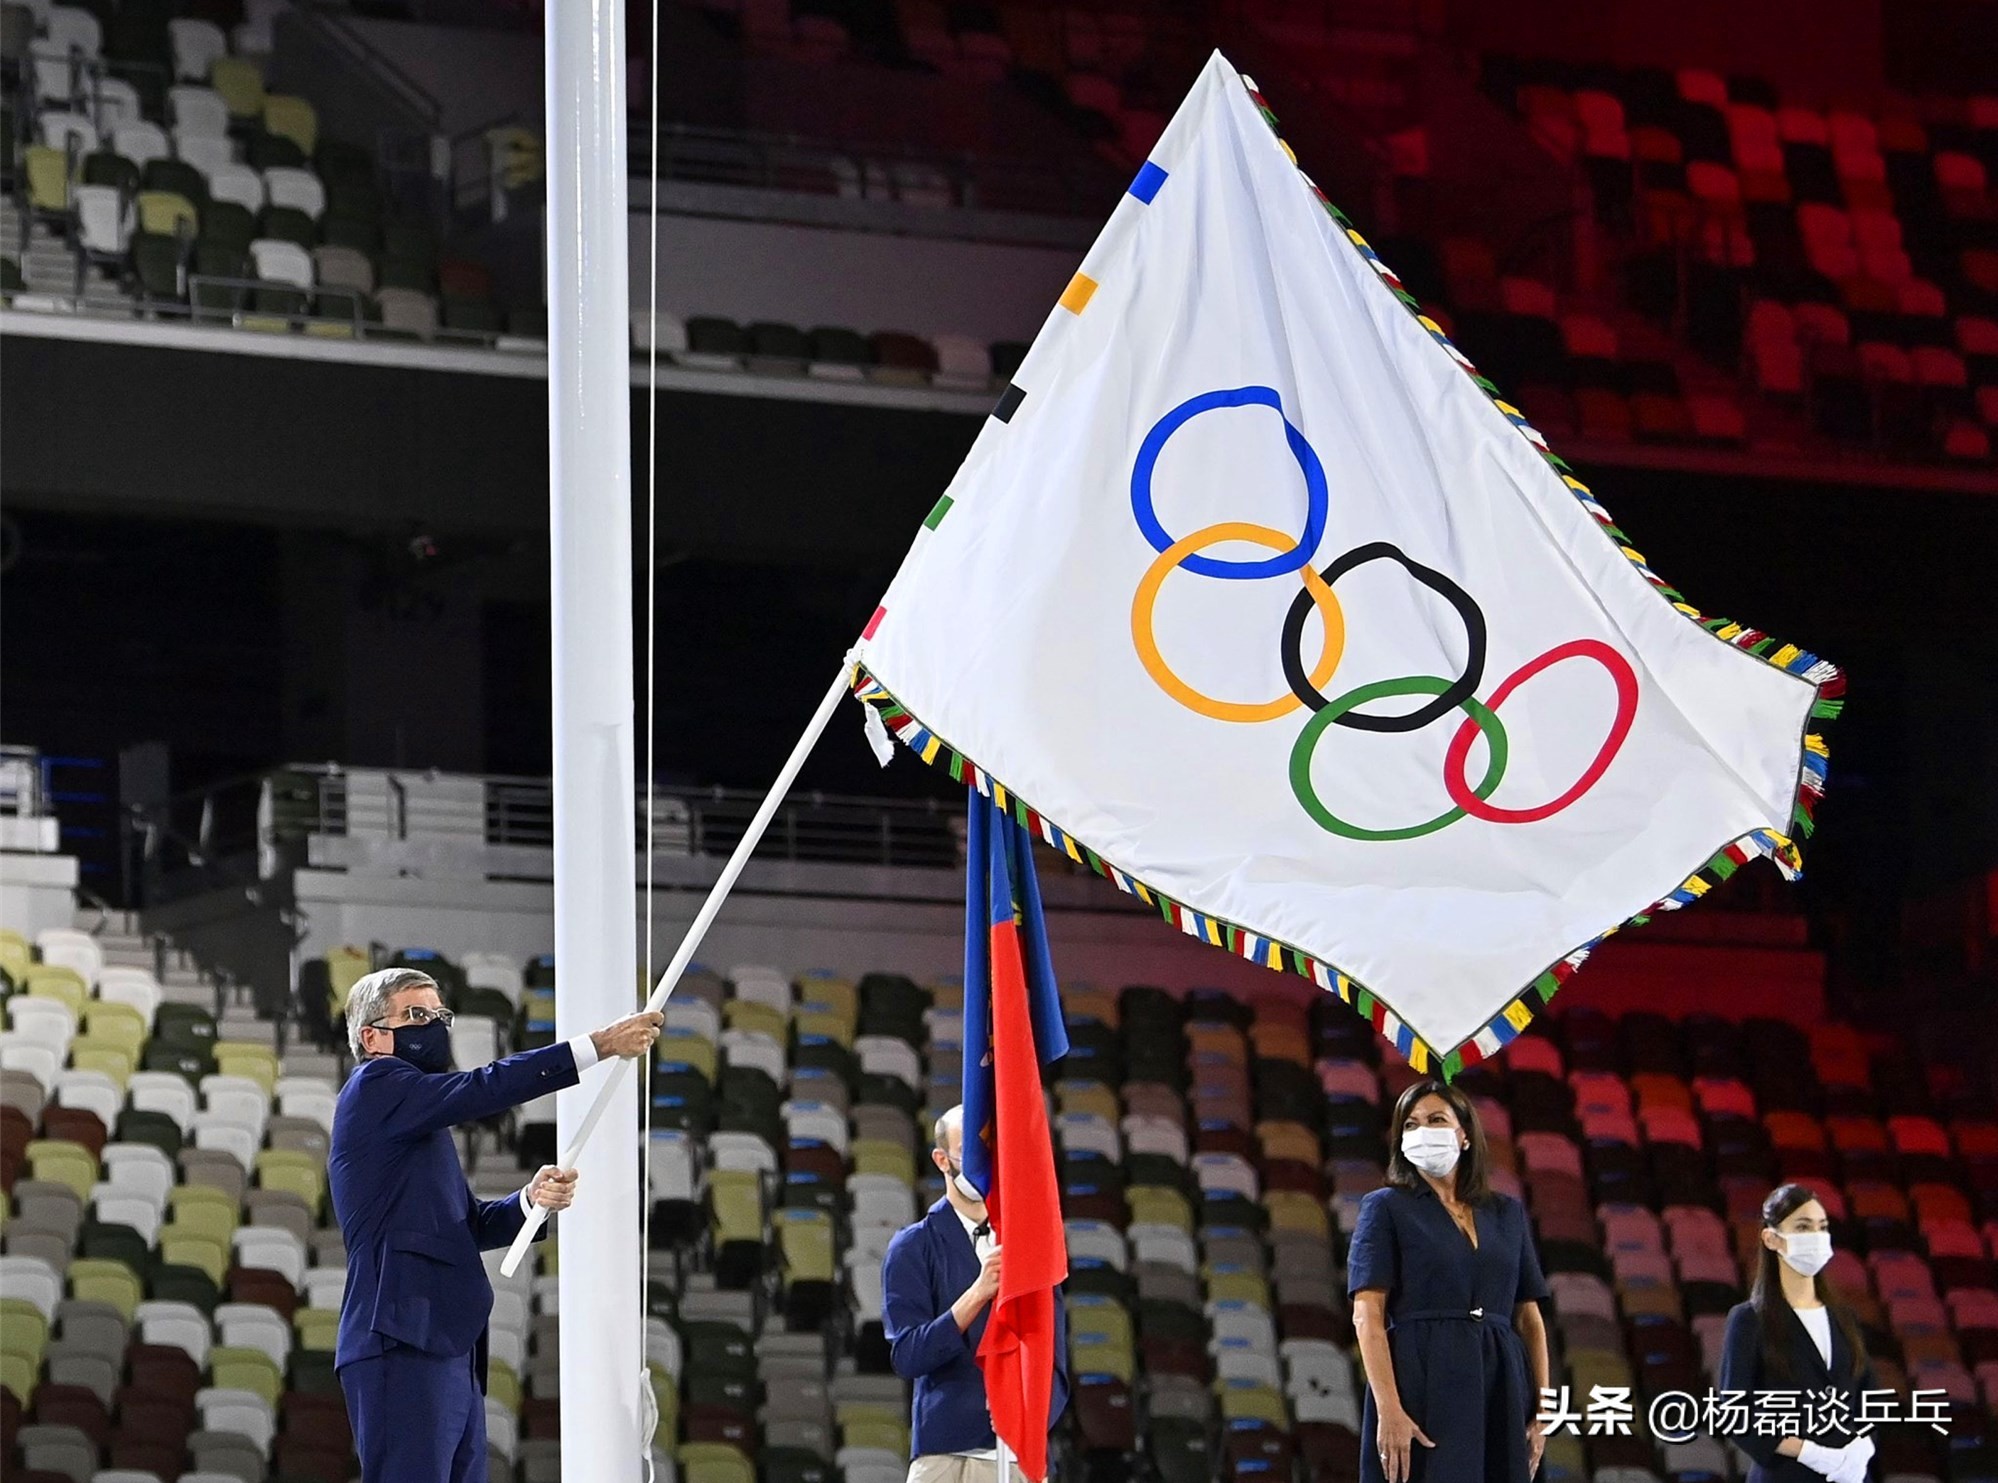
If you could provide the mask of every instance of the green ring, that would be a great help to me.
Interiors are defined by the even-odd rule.
[[[1295,742],[1289,764],[1290,783],[1299,803],[1320,827],[1340,837],[1375,843],[1408,840],[1439,831],[1466,816],[1463,809],[1454,807],[1423,823],[1398,829],[1373,830],[1347,823],[1328,810],[1312,789],[1310,767],[1317,743],[1324,731],[1348,711],[1378,699],[1415,695],[1440,695],[1450,688],[1451,682],[1434,676],[1415,676],[1369,683],[1336,697],[1312,715]],[[1507,733],[1497,713],[1476,699],[1468,696],[1460,705],[1484,734],[1491,754],[1487,772],[1472,791],[1481,800],[1489,797],[1505,775],[1508,753]]]

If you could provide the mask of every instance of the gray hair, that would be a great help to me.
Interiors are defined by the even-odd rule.
[[[952,1129],[961,1129],[963,1121],[963,1107],[959,1105],[949,1109],[936,1119],[933,1128],[934,1148],[947,1151],[948,1147],[948,1135]]]
[[[392,967],[367,974],[355,983],[347,999],[346,1012],[348,1037],[351,1053],[358,1060],[364,1057],[361,1041],[361,1030],[393,1012],[391,1001],[396,993],[419,987],[437,988],[435,981],[428,975],[409,967]]]

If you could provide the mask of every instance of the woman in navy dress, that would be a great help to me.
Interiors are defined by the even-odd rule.
[[[1538,1302],[1549,1295],[1522,1204],[1489,1188],[1487,1142],[1473,1106],[1461,1092],[1438,1080],[1411,1084],[1394,1108],[1386,1187],[1366,1196],[1348,1253],[1348,1284],[1367,1384],[1362,1427],[1361,1483],[1531,1483],[1543,1450],[1538,1401],[1549,1374],[1547,1335]]]
[[[1774,1190],[1762,1205],[1761,1252],[1751,1299],[1729,1311],[1718,1388],[1743,1394],[1751,1416],[1764,1394],[1789,1392],[1786,1414],[1797,1421],[1800,1436],[1757,1435],[1751,1426],[1723,1439],[1739,1445],[1753,1460],[1747,1483],[1864,1483],[1872,1469],[1873,1442],[1851,1426],[1862,1413],[1862,1392],[1879,1388],[1856,1319],[1820,1275],[1832,1256],[1828,1213],[1809,1187],[1788,1183]],[[1839,1393],[1843,1407],[1825,1408],[1819,1400],[1828,1391]]]

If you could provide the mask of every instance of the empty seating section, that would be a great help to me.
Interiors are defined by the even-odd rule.
[[[1677,321],[1707,354],[1740,365],[1746,381],[1765,397],[1797,408],[1822,434],[1901,455],[1987,460],[1998,419],[1998,201],[1990,186],[1998,165],[1998,96],[1899,98],[1855,109],[1784,97],[1764,82],[1706,72],[1586,68],[1495,58],[1486,63],[1486,89],[1516,110],[1537,139],[1587,176],[1599,221],[1622,245],[1631,302]]]
[[[1788,438],[1789,427],[1761,427],[1736,375],[1689,352],[1683,339],[1611,296],[1566,294],[1523,271],[1501,272],[1492,245],[1476,238],[1411,234],[1376,240],[1380,255],[1484,372],[1548,436],[1604,442],[1643,441],[1729,447]],[[752,53],[826,59],[848,56],[927,68],[970,82],[1006,74],[1066,119],[1108,167],[1129,170],[1143,159],[1205,51],[1173,18],[1044,5],[944,6],[936,0],[901,0],[891,9],[853,0],[729,0],[703,6]],[[888,333],[865,337],[849,329],[737,322],[696,313],[692,317],[662,316],[654,331],[664,357],[694,367],[857,380],[977,387],[1010,374],[1024,346],[983,347],[942,335],[925,347]],[[1292,9],[1259,17],[1295,56],[1297,84],[1352,103],[1366,92],[1365,79],[1312,70],[1356,65],[1329,22]],[[913,200],[909,183],[863,163],[850,178],[834,172],[811,188],[844,194]],[[634,318],[633,346],[643,350],[649,334],[642,316]]]
[[[500,307],[485,268],[441,254],[432,225],[389,200],[370,151],[321,134],[312,101],[267,90],[264,70],[273,24],[287,0],[249,0],[248,16],[232,26],[234,0],[206,8],[217,19],[168,19],[154,8],[103,10],[9,2],[8,25],[31,42],[31,63],[10,71],[0,165],[35,234],[55,234],[75,251],[76,284],[108,274],[150,314],[182,312],[210,322],[317,335],[530,342],[545,339],[546,313],[538,301]],[[887,5],[753,0],[701,7],[749,53],[828,59],[852,54],[985,84],[1030,78],[1027,88],[1055,117],[1055,138],[1098,157],[1090,201],[1113,202],[1120,175],[1145,157],[1173,101],[1159,89],[1205,55],[1199,31],[1183,20],[1019,5],[990,10],[914,0]],[[1025,346],[963,337],[704,319],[695,304],[657,326],[662,353],[693,366],[984,392],[1016,366]],[[831,157],[823,179],[784,175],[798,187],[940,208],[972,202],[939,166],[918,160]],[[491,139],[510,185],[529,184],[539,171],[539,142],[516,128]],[[20,261],[8,258],[0,291],[27,307],[60,307],[73,296],[70,286],[27,294]],[[1004,203],[1008,180],[977,180],[977,203]],[[1066,190],[1047,197],[1051,209],[1074,209]],[[634,349],[649,342],[635,321]]]
[[[247,13],[232,4],[201,7],[203,17],[168,18],[172,8],[150,4],[82,6],[8,2],[5,32],[27,42],[21,65],[9,45],[0,133],[0,174],[27,215],[25,239],[67,242],[75,257],[75,286],[106,276],[148,313],[186,313],[217,322],[319,335],[460,333],[484,342],[507,328],[484,267],[441,256],[431,222],[399,210],[385,193],[372,151],[322,134],[312,101],[266,89],[264,70],[274,21],[288,0],[248,0]],[[539,295],[515,314],[525,333],[540,334]]]
[[[1381,256],[1534,426],[1551,438],[1795,449],[1819,441],[1855,443],[1894,457],[1988,462],[1998,409],[1998,97],[1911,99],[1854,111],[1783,97],[1757,79],[1486,57],[1484,87],[1588,184],[1601,234],[1591,293],[1570,293],[1498,264],[1489,242],[1414,232],[1377,241]],[[371,152],[322,134],[311,101],[268,90],[262,65],[281,0],[209,8],[215,19],[9,0],[5,28],[12,39],[0,164],[38,232],[60,231],[84,274],[111,273],[149,306],[261,329],[529,345],[546,337],[540,302],[502,307],[486,268],[441,254],[432,219],[405,215],[385,193]],[[836,84],[862,92],[883,67],[1015,90],[1039,105],[1067,153],[1113,174],[1141,163],[1207,46],[1202,25],[1181,14],[1036,3],[965,5],[926,0],[695,0],[720,42],[753,57],[852,62]],[[681,304],[649,325],[634,317],[632,345],[688,367],[987,392],[1017,365],[1023,346],[861,328],[730,321]],[[771,175],[783,187],[941,208],[984,203],[974,164],[957,177],[935,164],[819,151],[817,164]],[[1374,117],[1371,90],[1402,99],[1328,21],[1287,8],[1252,16],[1290,55],[1295,87]],[[530,135],[496,132],[495,167],[513,184],[531,183],[540,154]],[[21,268],[9,260],[0,291],[27,303]],[[1374,141],[1393,172],[1402,133]]]
[[[1629,309],[1563,294],[1547,281],[1501,270],[1491,246],[1476,238],[1449,236],[1434,244],[1415,236],[1379,238],[1371,244],[1439,327],[1543,435],[1557,441],[1578,436],[1601,444],[1632,441],[1738,446],[1753,440],[1756,430],[1730,376],[1703,363],[1665,329]]]
[[[847,60],[926,70],[971,87],[1013,83],[1072,126],[1077,142],[1119,168],[1134,168],[1156,142],[1184,84],[1204,59],[1211,42],[1196,15],[1167,9],[1030,3],[954,4],[936,0],[694,0],[724,36],[737,37],[748,54],[787,57],[818,64]],[[882,183],[843,181],[838,186],[922,201],[948,188],[934,170],[913,164]]]
[[[1026,345],[1012,342],[985,343],[962,335],[942,334],[927,338],[888,329],[867,335],[847,327],[819,326],[806,331],[790,324],[765,321],[742,324],[722,317],[697,315],[685,319],[663,310],[650,318],[640,309],[630,316],[633,354],[643,357],[655,346],[662,362],[699,370],[807,377],[818,380],[984,393],[1000,388],[1025,355]]]
[[[285,1049],[165,994],[147,970],[114,962],[83,932],[0,935],[6,1027],[0,1046],[0,1174],[7,1190],[0,1386],[8,1465],[89,1481],[105,1469],[345,1482],[352,1470],[346,1419],[330,1359],[345,1262],[324,1194],[324,1155],[341,1063],[322,1051]],[[1725,1311],[1745,1295],[1760,1199],[1783,1179],[1812,1183],[1835,1218],[1834,1281],[1853,1300],[1884,1382],[1947,1392],[1955,1406],[1949,1435],[1903,1425],[1878,1434],[1883,1473],[1904,1481],[1991,1478],[1998,1464],[1989,1411],[1998,1397],[1998,1119],[1964,1074],[1851,1028],[1569,1010],[1461,1078],[1486,1120],[1497,1187],[1527,1202],[1549,1276],[1557,1384],[1631,1386],[1639,1398],[1713,1384]],[[1057,1476],[1127,1477],[1140,1453],[1165,1481],[1356,1478],[1361,1386],[1342,1264],[1361,1198],[1381,1182],[1386,1108],[1412,1075],[1344,1005],[1273,981],[1261,997],[1066,987],[1070,1050],[1051,1093],[1069,1261],[1072,1410],[1057,1439]],[[942,1193],[927,1154],[932,1119],[956,1100],[963,1066],[961,987],[747,965],[690,972],[671,1003],[650,1076],[648,1363],[654,1378],[659,1474],[694,1480],[900,1480],[909,1445],[906,1386],[891,1371],[881,1324],[881,1262],[890,1236]],[[411,948],[389,955],[345,949],[308,963],[298,985],[305,1036],[337,1046],[346,993],[369,968],[398,962],[430,972],[456,1010],[453,1051],[461,1067],[554,1039],[554,962]],[[510,1281],[497,1274],[488,1411],[492,1474],[511,1483],[550,1483],[559,1476],[558,1242]],[[1711,1439],[1658,1447],[1640,1434],[1551,1438],[1548,1479],[1723,1480],[1741,1467]],[[460,1137],[476,1188],[502,1194],[555,1150],[551,1102]]]
[[[276,1026],[234,1003],[220,1008],[214,987],[179,967],[159,975],[164,956],[139,940],[50,928],[33,940],[0,930],[0,1181],[8,1194],[0,1268],[0,1415],[8,1474],[37,1479],[232,1477],[255,1483],[268,1475],[346,1483],[352,1446],[330,1363],[343,1266],[338,1234],[325,1226],[324,1167],[339,1062],[314,1050],[276,1049]]]

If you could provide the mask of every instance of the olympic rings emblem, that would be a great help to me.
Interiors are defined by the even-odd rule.
[[[1489,650],[1483,610],[1459,584],[1384,540],[1355,546],[1316,571],[1312,563],[1330,520],[1330,490],[1318,453],[1284,412],[1278,392],[1267,386],[1250,386],[1199,394],[1167,412],[1146,434],[1133,465],[1129,496],[1136,525],[1158,555],[1138,582],[1130,615],[1133,644],[1144,670],[1166,695],[1196,714],[1228,723],[1251,724],[1277,720],[1302,708],[1311,712],[1292,748],[1288,770],[1291,789],[1305,813],[1330,834],[1361,841],[1392,842],[1430,835],[1468,816],[1498,824],[1528,824],[1559,814],[1593,789],[1618,755],[1633,726],[1638,699],[1637,675],[1622,653],[1596,639],[1563,642],[1519,667],[1483,703],[1476,698]],[[1282,420],[1288,448],[1304,479],[1307,503],[1304,528],[1298,538],[1264,525],[1233,521],[1216,523],[1175,539],[1158,518],[1151,489],[1158,461],[1174,433],[1203,412],[1245,406],[1268,407]],[[1172,669],[1157,644],[1153,615],[1166,577],[1178,570],[1226,581],[1255,581],[1297,574],[1300,586],[1282,625],[1279,654],[1289,692],[1268,701],[1232,702],[1198,692]],[[1455,678],[1420,675],[1366,683],[1328,700],[1322,690],[1345,657],[1346,612],[1334,589],[1340,578],[1362,564],[1390,560],[1449,604],[1464,629],[1467,658]],[[1521,686],[1558,663],[1585,658],[1602,666],[1615,688],[1616,708],[1607,737],[1575,783],[1547,802],[1528,808],[1506,808],[1487,802],[1505,777],[1511,746],[1498,710]],[[1319,742],[1332,725],[1390,735],[1421,730],[1455,710],[1465,715],[1446,751],[1441,773],[1452,807],[1417,825],[1369,829],[1339,818],[1317,794],[1310,771]],[[1275,553],[1263,560],[1229,560],[1203,555],[1208,548],[1227,541],[1247,542]],[[1424,704],[1403,714],[1380,715],[1358,709],[1374,701],[1407,696],[1430,696]],[[1307,669],[1303,634],[1311,612],[1320,614],[1323,635],[1320,653]],[[1481,734],[1489,752],[1484,774],[1474,786],[1465,775],[1471,746]]]

